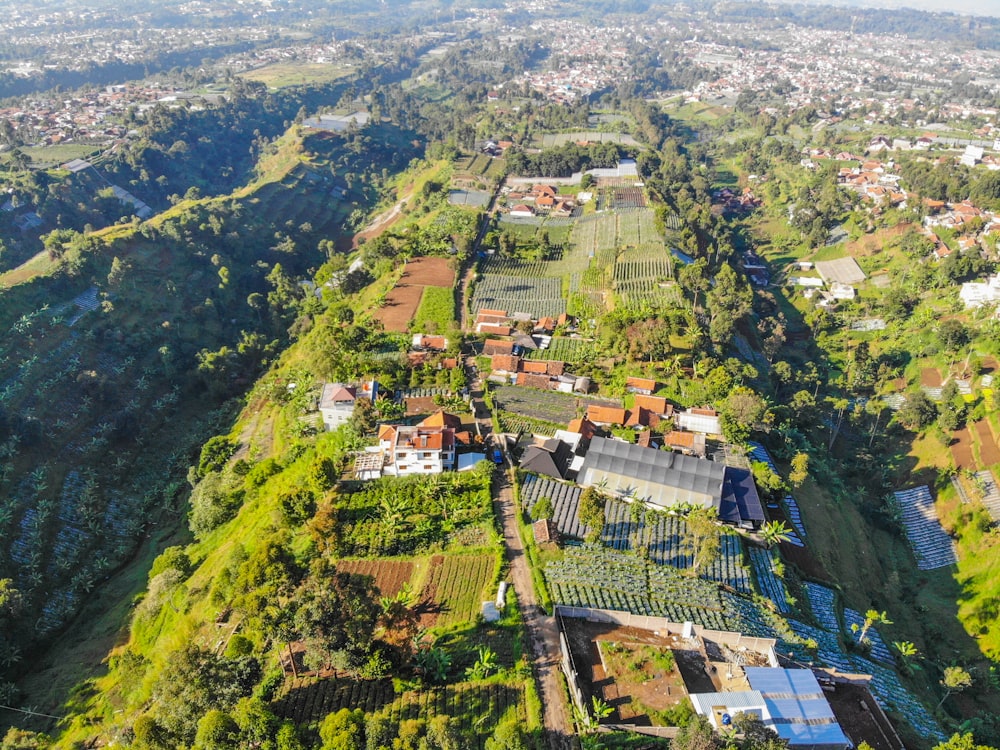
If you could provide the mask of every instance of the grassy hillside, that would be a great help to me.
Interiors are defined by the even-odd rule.
[[[364,190],[332,193],[338,170],[364,170],[377,155],[346,148],[345,139],[315,139],[291,133],[271,146],[254,183],[234,196],[183,201],[147,223],[119,225],[89,234],[69,234],[21,275],[7,274],[0,321],[8,332],[0,352],[0,433],[3,449],[3,500],[0,506],[0,578],[10,578],[18,593],[18,606],[6,613],[1,646],[8,680],[37,668],[31,650],[57,635],[89,600],[94,586],[109,579],[132,555],[138,541],[184,517],[185,471],[203,441],[230,423],[240,404],[232,398],[243,392],[289,337],[288,326],[313,304],[297,281],[329,257],[319,241],[334,238],[344,218],[367,200]],[[14,689],[5,683],[4,699],[16,700]]]

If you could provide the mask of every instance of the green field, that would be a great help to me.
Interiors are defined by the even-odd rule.
[[[455,321],[455,304],[454,291],[447,287],[425,287],[414,319],[413,330],[432,334],[441,334],[448,330]]]
[[[262,83],[273,89],[311,84],[326,83],[337,80],[351,73],[353,69],[351,65],[339,64],[301,63],[278,63],[255,69],[241,74],[246,79]]]
[[[97,153],[101,148],[91,145],[71,143],[47,146],[34,146],[21,148],[22,152],[31,159],[32,166],[40,168],[46,168],[60,165],[76,158],[83,158]]]

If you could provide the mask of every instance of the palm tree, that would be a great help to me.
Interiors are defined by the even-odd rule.
[[[944,702],[951,694],[960,692],[971,686],[973,681],[970,673],[960,666],[950,666],[945,669],[943,678],[940,683],[947,690],[936,708],[940,709]]]
[[[766,523],[761,527],[760,532],[762,540],[766,548],[769,549],[778,543],[790,541],[792,529],[782,520],[780,521],[771,521]]]
[[[919,656],[919,652],[914,643],[907,641],[894,641],[892,645],[899,655],[902,669],[907,673],[919,668],[912,660]]]
[[[893,624],[885,611],[879,612],[873,609],[869,609],[866,613],[863,625],[860,628],[856,623],[851,626],[851,631],[857,633],[860,631],[858,639],[858,643],[864,643],[867,632],[874,624],[882,624],[889,625]]]

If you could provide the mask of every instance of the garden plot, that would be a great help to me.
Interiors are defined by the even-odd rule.
[[[589,398],[556,392],[538,390],[513,386],[500,386],[493,393],[493,401],[497,408],[510,412],[551,423],[564,425],[584,412],[589,404],[621,407],[621,402],[617,401]]]
[[[904,717],[920,734],[936,742],[944,741],[946,737],[942,731],[940,725],[927,708],[917,700],[901,683],[895,671],[868,659],[855,655],[850,655],[851,670],[872,675],[872,679],[869,685],[871,691],[877,702],[884,710],[893,711]]]
[[[550,340],[549,346],[544,349],[539,349],[529,352],[527,359],[558,360],[571,364],[590,361],[597,357],[598,350],[594,342],[588,339],[576,338],[554,337]]]
[[[609,500],[605,508],[606,523],[602,532],[602,543],[609,548],[622,552],[644,547],[648,550],[649,560],[659,565],[668,565],[678,569],[686,570],[692,565],[692,556],[683,549],[681,540],[685,531],[685,522],[679,517],[646,510],[641,524],[634,519],[632,505],[621,501]],[[725,534],[720,537],[720,550],[717,556],[702,574],[704,578],[724,584],[741,593],[749,595],[752,591],[749,572],[743,562],[742,546],[738,535]]]
[[[891,652],[878,632],[873,628],[869,628],[865,635],[865,640],[870,644],[871,652],[871,657],[890,664],[894,664],[895,660]],[[864,626],[864,616],[860,613],[852,609],[844,607],[844,616],[845,624],[849,633],[852,631],[853,626],[857,626],[859,632]]]
[[[513,435],[534,435],[546,437],[553,437],[556,431],[565,427],[565,425],[532,418],[509,412],[500,410],[493,412],[496,416],[502,432]]]
[[[957,559],[952,540],[942,528],[935,511],[933,498],[927,485],[923,485],[912,489],[898,491],[893,493],[900,508],[907,536],[917,561],[919,570],[930,570],[955,564]]]
[[[788,601],[788,593],[783,581],[774,573],[774,551],[751,546],[749,553],[755,579],[760,593],[771,601],[779,612],[783,614],[789,614],[793,611]]]
[[[598,547],[586,546],[582,548],[569,548],[563,560],[550,562],[544,569],[555,602],[560,604],[623,611],[665,618],[674,622],[691,621],[711,629],[727,630],[739,622],[739,613],[732,610],[721,596],[717,585],[708,581],[688,577],[667,566],[656,565],[631,555],[617,553]]]
[[[811,582],[804,582],[803,586],[806,591],[813,617],[822,628],[832,633],[839,633],[841,629],[836,609],[836,595],[833,589]]]
[[[520,490],[522,506],[529,514],[536,503],[543,497],[549,498],[553,504],[554,512],[552,519],[561,535],[582,539],[589,533],[589,528],[579,522],[579,501],[583,491],[578,486],[559,482],[549,478],[526,473],[523,479]]]
[[[982,502],[987,509],[994,521],[1000,521],[1000,490],[991,470],[986,469],[976,473],[976,481],[982,487],[983,493],[983,498]],[[961,485],[956,482],[957,487]]]
[[[404,585],[410,582],[414,567],[413,562],[409,560],[387,559],[360,559],[358,560],[341,560],[336,563],[337,571],[366,577],[370,577],[382,596],[395,597],[402,589]]]
[[[546,317],[557,317],[566,312],[566,302],[562,295],[562,284],[559,278],[526,277],[491,274],[487,273],[476,283],[472,306],[474,313],[484,308],[505,310],[511,313],[526,313],[535,319]]]
[[[492,555],[435,555],[431,561],[431,569],[421,598],[430,603],[432,613],[437,614],[433,624],[444,626],[461,623],[474,622],[479,613],[482,601],[492,597],[492,592],[486,592],[486,586],[492,581],[496,567],[496,558]]]

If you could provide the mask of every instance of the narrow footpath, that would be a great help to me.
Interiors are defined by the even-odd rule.
[[[492,486],[494,509],[501,521],[512,583],[530,647],[536,684],[543,708],[543,724],[549,747],[553,750],[576,750],[579,746],[575,735],[560,665],[561,660],[558,630],[555,618],[547,615],[538,605],[534,590],[528,561],[518,529],[516,504],[508,468],[505,462],[504,471],[497,471]],[[490,452],[493,444],[491,415],[482,397],[481,381],[475,379],[472,386],[473,405],[482,434]]]

